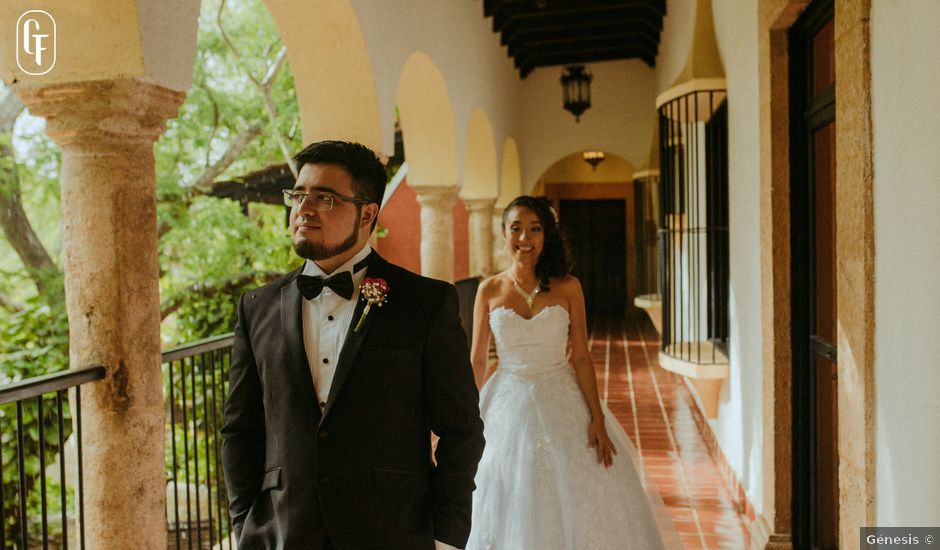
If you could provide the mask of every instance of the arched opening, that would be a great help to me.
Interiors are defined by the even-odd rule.
[[[632,309],[632,298],[635,286],[633,235],[634,198],[632,178],[634,167],[619,156],[605,153],[603,161],[594,165],[587,163],[581,151],[559,159],[540,176],[536,187],[553,205],[558,213],[560,223],[568,235],[574,264],[574,275],[578,277],[584,291],[588,313],[619,316]]]
[[[297,0],[264,0],[287,49],[294,78],[303,130],[304,143],[327,139],[337,139],[360,142],[377,152],[381,151],[381,134],[379,122],[377,92],[362,30],[350,0],[316,0],[302,2]]]

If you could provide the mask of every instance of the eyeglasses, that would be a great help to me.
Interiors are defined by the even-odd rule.
[[[285,205],[291,207],[299,207],[309,198],[310,204],[314,210],[321,211],[327,211],[332,209],[336,199],[345,202],[355,204],[369,204],[370,201],[354,197],[348,197],[328,192],[322,192],[309,193],[287,189],[282,190]]]

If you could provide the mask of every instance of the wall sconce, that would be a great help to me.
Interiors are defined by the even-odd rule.
[[[583,65],[574,65],[566,67],[567,73],[563,74],[560,80],[563,87],[563,107],[576,116],[576,122],[579,122],[580,115],[591,106],[591,99],[590,84],[592,80],[592,75],[586,72]]]
[[[582,156],[583,160],[592,166],[592,170],[596,171],[597,165],[602,162],[605,158],[605,153],[602,151],[583,151]]]

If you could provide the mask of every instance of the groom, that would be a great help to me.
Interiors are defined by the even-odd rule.
[[[383,260],[367,243],[376,221],[386,181],[385,169],[372,151],[359,144],[327,140],[310,145],[295,157],[299,175],[292,190],[284,190],[295,252],[306,260],[303,266],[276,281],[244,295],[239,304],[222,437],[222,458],[231,516],[239,549],[420,549],[463,548],[469,536],[473,480],[483,447],[483,429],[465,335],[458,319],[456,291],[451,284],[418,276]],[[432,463],[430,431],[440,437]]]

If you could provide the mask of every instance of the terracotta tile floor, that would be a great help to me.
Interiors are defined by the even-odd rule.
[[[598,376],[599,391],[642,455],[646,468],[661,493],[686,550],[721,549],[745,550],[750,543],[744,518],[737,513],[735,503],[719,472],[719,468],[709,453],[693,417],[694,400],[679,376],[659,368],[657,364],[658,336],[647,320],[597,318],[589,326],[591,354]]]

